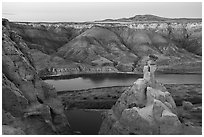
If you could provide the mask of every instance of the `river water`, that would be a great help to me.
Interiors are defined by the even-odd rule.
[[[72,110],[69,110],[65,111],[65,113],[68,119],[69,123],[71,126],[72,130],[77,131],[78,131],[83,135],[97,135],[101,125],[102,121],[102,112],[104,112],[104,110],[87,110],[76,109]]]
[[[100,87],[119,86],[123,86],[130,85],[139,78],[143,77],[141,76],[143,75],[129,74],[88,74],[90,75],[85,75],[68,77],[58,78],[60,77],[53,79],[48,79],[44,81],[54,86],[55,87],[57,91],[73,90],[82,89],[95,88]],[[156,79],[160,82],[164,83],[165,84],[202,84],[202,75],[200,74],[156,74]]]

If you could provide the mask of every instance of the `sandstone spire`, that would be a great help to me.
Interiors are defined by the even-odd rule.
[[[170,94],[162,84],[157,82],[155,79],[156,64],[155,62],[156,60],[150,56],[148,62],[147,60],[147,65],[145,65],[143,70],[144,76],[134,82],[133,86],[129,87],[121,96],[111,110],[109,110],[102,124],[99,134],[181,134],[181,123],[177,117],[176,106],[174,101]]]

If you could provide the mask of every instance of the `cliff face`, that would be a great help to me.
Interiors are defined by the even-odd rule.
[[[201,72],[202,40],[202,20],[198,19],[193,20],[191,19],[175,19],[169,20],[165,18],[165,20],[154,21],[148,20],[156,17],[154,16],[146,16],[144,21],[121,22],[123,23],[113,21],[112,23],[102,22],[80,23],[12,23],[11,28],[18,32],[26,42],[30,48],[39,50],[48,57],[47,61],[54,63],[51,66],[57,69],[64,69],[67,64],[71,64],[74,66],[85,66],[89,69],[89,66],[93,68],[109,62],[105,65],[111,67],[119,71],[134,72],[141,72],[148,55],[153,54],[159,57],[158,64],[158,71],[167,72],[177,72],[181,73],[186,72]],[[59,58],[61,63],[57,63],[57,61],[52,59],[49,55]],[[45,64],[47,63],[43,60],[39,64],[40,69],[40,64]],[[34,51],[32,54],[35,60],[35,53]],[[99,61],[102,57],[104,62]],[[45,55],[39,54],[42,58]],[[144,18],[139,16],[138,16],[138,18]],[[46,68],[46,65],[42,68]],[[47,65],[48,69],[49,65]]]
[[[10,29],[8,20],[3,19],[2,26],[2,110],[3,108],[2,114],[3,134],[71,134],[71,131],[68,122],[64,113],[63,106],[60,99],[58,98],[55,90],[52,86],[48,85],[42,81],[39,77],[33,64],[33,60],[30,53],[29,54],[29,49],[26,44],[18,34]]]

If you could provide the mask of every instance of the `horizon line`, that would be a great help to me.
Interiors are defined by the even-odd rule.
[[[16,21],[8,19],[10,18],[4,17],[2,15],[2,19],[6,19],[12,22],[23,22],[21,23],[26,22],[34,22],[38,23],[47,22],[57,22],[55,23],[60,22],[66,22],[81,23],[94,22],[98,22],[108,20],[112,20],[127,19],[132,18],[136,16],[149,16],[147,15],[154,16],[164,18],[172,20],[177,19],[193,19],[191,20],[195,19],[202,20],[202,17],[168,17],[160,16],[153,14],[136,14],[136,15],[129,17],[113,18],[108,18],[96,20],[88,21],[28,21],[30,20],[24,21],[20,21],[16,20]],[[10,15],[14,15],[16,14],[10,13],[3,13],[2,14]],[[126,22],[130,22],[132,21],[128,21]],[[149,20],[152,21],[154,20]],[[133,22],[135,22],[134,20]],[[140,22],[139,20],[138,22]]]

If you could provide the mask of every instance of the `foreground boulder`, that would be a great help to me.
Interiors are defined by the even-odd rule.
[[[177,113],[176,106],[174,101],[170,94],[163,85],[154,80],[154,71],[156,70],[156,66],[149,62],[147,67],[146,65],[143,70],[144,74],[144,79],[139,79],[130,87],[123,93],[111,110],[108,111],[105,117],[100,129],[99,134],[140,134],[138,135],[145,134],[181,134],[182,129],[182,125],[178,118]]]
[[[2,110],[3,108],[2,114],[3,134],[72,134],[66,117],[64,113],[63,106],[60,99],[57,96],[55,89],[42,81],[39,77],[34,65],[33,66],[33,61],[28,48],[26,44],[21,38],[18,34],[10,29],[8,20],[3,19],[2,34]]]

